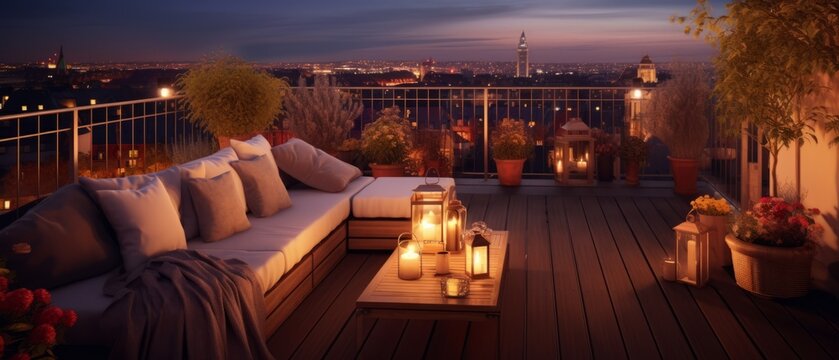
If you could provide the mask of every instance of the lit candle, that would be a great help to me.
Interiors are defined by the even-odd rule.
[[[441,231],[440,226],[441,222],[439,216],[433,211],[429,210],[429,212],[425,215],[421,221],[422,235],[422,240],[429,240],[440,241]]]
[[[11,206],[11,204],[10,200],[5,200],[3,204],[4,211],[5,210],[9,210]]]
[[[486,253],[486,247],[474,250],[473,267],[475,274],[483,274],[488,273],[487,268],[487,262],[485,261]]]
[[[666,258],[663,262],[662,277],[664,280],[671,281],[676,281],[675,262],[672,258]]]
[[[563,169],[562,160],[558,160],[556,164],[556,172],[560,174],[564,173],[563,172]]]
[[[410,280],[419,279],[421,276],[421,268],[420,255],[413,246],[406,250],[408,251],[400,255],[398,267],[398,278],[405,280]]]
[[[458,219],[453,217],[453,218],[449,219],[447,223],[447,234],[446,238],[447,246],[446,245],[447,250],[460,250],[455,244],[459,241],[460,235],[460,228]]]
[[[449,296],[459,296],[460,280],[456,278],[448,278],[446,281],[446,295]]]
[[[696,240],[687,240],[687,267],[686,272],[688,280],[696,281]]]
[[[577,163],[577,168],[579,171],[584,172],[587,170],[587,161],[580,159]]]

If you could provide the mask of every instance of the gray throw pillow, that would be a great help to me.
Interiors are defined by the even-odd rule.
[[[171,201],[161,180],[156,178],[147,185],[137,190],[100,190],[95,192],[98,202],[116,233],[122,255],[124,268],[129,272],[142,265],[146,260],[169,251],[186,248],[186,240],[184,231],[178,218],[178,213],[174,205]]]
[[[118,245],[102,212],[86,192],[77,184],[70,184],[59,189],[25,214],[0,232],[0,257],[6,259],[7,267],[14,272],[17,285],[31,289],[40,288],[50,289],[105,273],[119,266],[121,262]],[[31,252],[27,254],[18,254],[12,251],[12,245],[23,242],[30,244]]]
[[[262,155],[250,160],[244,160],[232,161],[230,164],[237,173],[243,184],[245,197],[248,209],[257,217],[265,217],[270,216],[283,209],[290,207],[292,204],[290,197],[277,171],[273,160],[270,155]]]
[[[209,179],[188,179],[188,186],[198,218],[200,238],[206,242],[215,242],[226,238],[236,233],[250,229],[250,224],[246,214],[246,205],[235,192],[236,186],[233,178],[237,176],[232,170]]]
[[[346,163],[316,148],[302,140],[293,138],[284,144],[272,147],[272,153],[277,164],[282,171],[287,173],[310,187],[327,192],[342,192],[350,182],[362,175],[361,170],[354,166]]]

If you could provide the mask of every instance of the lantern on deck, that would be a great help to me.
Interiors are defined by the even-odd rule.
[[[704,286],[707,282],[709,278],[709,256],[710,228],[702,224],[695,220],[693,214],[689,213],[685,222],[681,223],[672,229],[675,231],[676,241],[675,261],[676,265],[676,280],[680,282],[700,287]]]
[[[421,245],[413,235],[409,233],[401,233],[398,239],[397,254],[398,258],[397,267],[397,271],[399,279],[406,280],[415,280],[421,278],[422,274],[422,264]]]
[[[589,127],[579,118],[571,118],[566,124],[562,126],[562,131],[555,141],[554,159],[555,163],[555,178],[557,182],[564,184],[592,184],[594,181],[594,138]]]
[[[490,233],[485,224],[479,222],[474,224],[470,232],[466,233],[464,237],[465,265],[465,269],[466,275],[473,279],[478,279],[489,278],[489,272],[490,266],[489,262],[490,256],[490,243],[488,239]]]
[[[448,191],[437,183],[430,183],[426,179],[426,184],[421,185],[414,189],[411,199],[411,217],[413,233],[422,245],[422,253],[435,253],[446,249],[446,236],[443,222],[443,218],[446,214],[446,207],[448,203]]]
[[[465,225],[467,217],[466,207],[462,204],[460,200],[454,199],[450,201],[446,211],[446,235],[445,237],[446,251],[453,252],[458,252],[462,250],[462,235],[465,230]]]

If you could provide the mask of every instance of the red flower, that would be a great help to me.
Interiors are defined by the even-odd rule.
[[[31,358],[29,354],[27,353],[21,352],[12,356],[9,360],[30,360]]]
[[[2,358],[3,353],[5,349],[5,338],[2,336],[0,336],[0,358]]]
[[[0,277],[0,292],[6,292],[8,289],[9,282],[8,278],[4,277]]]
[[[30,332],[29,337],[30,342],[37,345],[44,344],[42,345],[53,346],[56,342],[56,333],[55,328],[51,325],[45,324],[41,324],[36,327]]]
[[[0,307],[4,313],[15,315],[20,315],[26,312],[32,304],[34,299],[32,291],[22,288],[8,292]]]
[[[65,310],[62,319],[61,324],[68,328],[72,327],[75,325],[78,319],[77,313],[73,310],[69,309],[70,310]]]
[[[813,208],[809,209],[811,214],[814,215],[818,215],[820,214],[820,210],[817,208]]]
[[[49,292],[45,289],[37,289],[33,291],[34,299],[37,302],[41,304],[47,305],[51,303],[51,296]]]
[[[55,306],[48,306],[42,310],[35,316],[34,321],[35,325],[46,324],[53,326],[57,325],[61,321],[63,317],[63,311],[59,308]]]

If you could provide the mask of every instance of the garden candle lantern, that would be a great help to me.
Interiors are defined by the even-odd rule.
[[[435,252],[446,250],[446,231],[443,217],[446,215],[446,210],[448,202],[448,192],[443,187],[436,183],[429,183],[426,180],[426,184],[421,185],[414,189],[411,199],[411,210],[412,226],[413,232],[422,244],[422,251],[426,253],[437,253]]]
[[[462,250],[462,234],[464,233],[467,216],[466,208],[460,201],[455,199],[450,202],[446,211],[446,234],[445,238],[446,250],[450,252],[458,252]]]
[[[422,274],[422,247],[420,243],[413,234],[408,233],[404,233],[399,236],[398,241],[397,252],[398,260],[397,264],[398,268],[398,278],[404,280],[415,280],[421,278]]]
[[[555,143],[555,159],[556,163],[555,172],[556,181],[563,184],[592,184],[594,181],[594,166],[589,166],[589,159],[594,155],[594,138],[590,128],[579,118],[572,118],[566,124],[562,126],[562,130]]]
[[[687,216],[686,221],[673,228],[675,232],[676,240],[675,262],[676,264],[676,280],[680,282],[700,287],[704,286],[707,282],[709,278],[709,256],[710,228],[696,221],[692,213]]]
[[[489,278],[490,243],[486,237],[490,235],[485,231],[479,231],[473,228],[471,232],[467,234],[464,244],[466,262],[466,267],[465,272],[470,278],[475,279]]]

